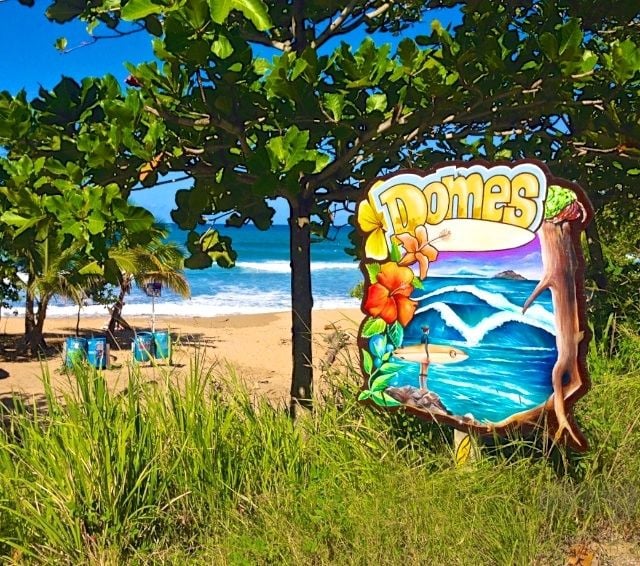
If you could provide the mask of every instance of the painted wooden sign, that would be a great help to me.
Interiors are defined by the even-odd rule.
[[[365,380],[359,399],[387,408],[402,407],[419,416],[480,434],[503,433],[513,427],[535,427],[547,421],[556,440],[562,438],[577,449],[586,449],[586,442],[572,418],[572,406],[586,391],[589,384],[585,363],[588,334],[584,312],[583,263],[579,242],[580,234],[592,216],[592,208],[582,190],[573,183],[553,177],[543,164],[532,160],[510,163],[460,162],[443,164],[430,171],[403,171],[375,181],[357,208],[357,225],[365,240],[361,269],[366,280],[362,308],[366,316],[359,330],[361,365]]]

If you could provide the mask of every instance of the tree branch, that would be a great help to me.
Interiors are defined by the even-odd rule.
[[[100,41],[104,40],[117,39],[145,31],[144,25],[137,23],[135,23],[136,28],[128,31],[113,30],[115,34],[109,35],[92,35],[90,40],[83,41],[77,45],[61,50],[61,54],[67,54],[80,49],[94,45]]]
[[[337,29],[338,30],[348,16],[352,13],[357,1],[358,0],[352,0],[340,13],[336,19],[332,21],[318,37],[317,39],[312,42],[312,47],[316,48],[324,44],[327,40],[333,36]]]
[[[386,2],[376,9],[366,14],[366,19],[370,20],[375,18],[385,13],[391,6],[392,2]]]
[[[324,193],[315,192],[316,198],[324,200],[328,202],[335,202],[354,201],[358,199],[361,193],[361,189],[358,186],[336,182],[332,184],[337,188]]]
[[[249,42],[257,43],[268,47],[272,47],[281,51],[286,52],[291,51],[292,45],[291,40],[287,40],[283,42],[272,39],[264,35],[248,32],[242,31],[240,34],[243,39]]]
[[[222,118],[217,118],[211,115],[201,114],[199,118],[188,118],[174,115],[161,108],[157,109],[145,104],[144,109],[148,112],[168,122],[185,127],[199,127],[214,126],[233,135],[237,138],[246,157],[251,153],[251,149],[248,144],[244,130],[240,127]]]
[[[405,115],[399,116],[393,115],[383,122],[379,124],[377,128],[367,131],[361,136],[355,139],[351,148],[347,151],[338,157],[322,171],[309,177],[309,185],[312,189],[316,188],[342,168],[347,165],[349,161],[355,157],[363,146],[365,144],[372,140],[377,136],[387,131],[394,126],[405,124],[408,119],[413,115],[413,111]]]
[[[291,25],[291,29],[294,39],[295,52],[299,55],[301,55],[307,45],[304,8],[304,0],[294,0],[293,7],[293,12]]]
[[[330,39],[338,35],[343,35],[361,26],[363,22],[369,22],[387,12],[392,5],[391,1],[385,3],[369,12],[366,12],[370,3],[355,11],[356,0],[352,0],[340,13],[336,19],[330,24],[324,30],[313,44],[316,47],[320,47]],[[354,17],[353,21],[346,23],[346,20],[350,17]],[[359,17],[355,18],[356,14]]]

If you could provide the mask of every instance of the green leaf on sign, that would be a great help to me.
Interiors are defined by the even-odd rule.
[[[391,261],[398,262],[401,260],[402,256],[400,249],[396,242],[392,242],[390,254]]]
[[[363,401],[369,399],[371,396],[372,392],[368,390],[363,390],[365,391],[361,391],[358,397],[359,402],[360,401]]]
[[[388,337],[395,348],[399,348],[402,344],[404,336],[404,330],[401,324],[397,320],[394,324],[389,327],[388,333]]]
[[[424,289],[424,286],[422,280],[417,277],[414,277],[412,281],[412,286],[416,289]]]
[[[373,361],[372,357],[368,351],[364,349],[361,350],[362,354],[362,362],[363,368],[366,373],[370,375],[372,371],[373,367]]]
[[[372,284],[376,282],[378,273],[380,272],[381,268],[380,264],[376,263],[370,263],[365,265],[370,279],[370,281]]]
[[[399,363],[388,362],[382,365],[378,370],[383,374],[394,374],[404,369],[406,367]]]
[[[389,385],[392,379],[396,378],[396,373],[387,374],[381,375],[372,381],[370,388],[372,392],[381,391],[385,390]]]
[[[375,317],[377,318],[369,318],[365,323],[362,329],[361,336],[365,338],[369,338],[375,335],[380,334],[385,331],[387,324],[383,319]]]
[[[376,392],[371,392],[368,398],[370,398],[378,405],[382,407],[393,407],[400,406],[403,404],[383,392],[375,391]]]

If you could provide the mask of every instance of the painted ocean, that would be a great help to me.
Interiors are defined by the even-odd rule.
[[[238,256],[235,268],[225,269],[215,266],[202,270],[185,270],[191,287],[192,298],[186,301],[164,289],[160,298],[156,300],[155,310],[157,314],[200,317],[285,311],[290,309],[290,280],[288,227],[277,225],[266,231],[261,231],[252,226],[235,229],[221,228],[221,232],[231,237]],[[312,244],[312,277],[315,308],[325,309],[342,308],[359,308],[360,300],[349,297],[349,292],[362,278],[356,262],[343,251],[349,244],[346,227],[336,234],[335,240],[328,240]],[[123,316],[144,315],[151,313],[151,299],[139,290],[135,289],[126,299]],[[75,316],[76,307],[62,301],[56,301],[48,308],[48,316]],[[183,246],[187,235],[173,225],[169,225],[170,231],[169,239]],[[100,305],[88,305],[81,310],[83,315],[108,315],[106,308]]]
[[[403,346],[419,345],[423,326],[429,326],[429,342],[463,350],[469,357],[461,362],[448,364],[431,363],[428,374],[428,389],[436,393],[446,408],[455,415],[470,415],[480,422],[497,422],[513,414],[539,405],[545,401],[552,392],[550,379],[551,371],[557,355],[551,293],[547,290],[523,316],[522,306],[538,281],[494,278],[430,277],[423,281],[424,289],[414,291],[412,298],[419,302],[414,318],[405,330]],[[394,358],[392,362],[401,364],[403,368],[388,385],[399,387],[409,385],[419,388],[419,364]]]

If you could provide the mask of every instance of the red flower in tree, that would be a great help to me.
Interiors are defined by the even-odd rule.
[[[376,282],[368,287],[364,308],[372,316],[382,318],[386,323],[391,324],[397,320],[402,326],[406,326],[412,318],[416,308],[417,303],[409,298],[414,289],[412,283],[414,276],[413,271],[407,267],[402,267],[393,262],[387,262],[381,266],[381,270],[376,277]]]

